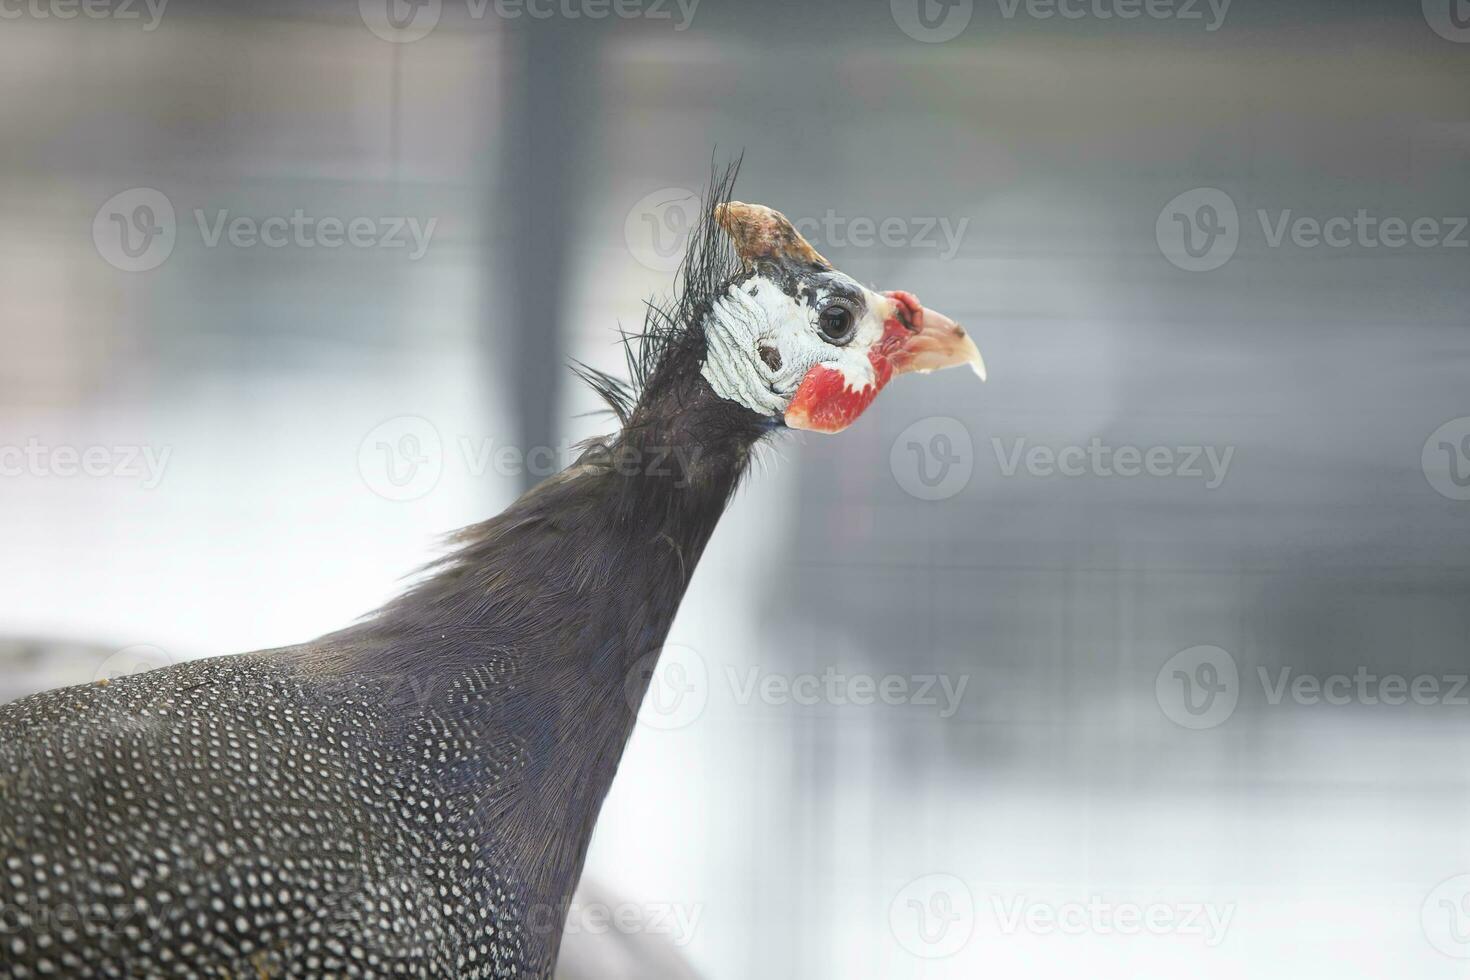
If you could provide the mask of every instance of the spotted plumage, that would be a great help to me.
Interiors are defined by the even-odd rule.
[[[393,686],[370,677],[319,679],[284,652],[217,659],[22,700],[0,714],[5,790],[3,860],[5,916],[0,939],[10,977],[381,976],[513,977],[536,962],[531,939],[513,925],[527,917],[525,884],[490,864],[480,841],[473,785],[446,786],[438,776],[447,765],[477,772],[492,786],[516,770],[515,747],[482,740],[468,708],[496,688],[493,664],[469,670],[444,692],[444,700],[407,724],[395,714]]]

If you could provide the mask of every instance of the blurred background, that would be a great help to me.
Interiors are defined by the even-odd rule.
[[[566,946],[567,976],[1054,977],[1463,977],[1470,951],[1470,206],[1470,12],[1465,1],[1270,4],[1264,0],[770,0],[0,1],[0,699],[180,660],[294,643],[344,625],[393,595],[454,528],[491,516],[610,422],[566,368],[570,358],[618,371],[617,327],[638,328],[645,298],[667,294],[710,162],[745,154],[737,196],[781,208],[837,267],[876,287],[907,289],[971,327],[991,367],[987,386],[960,372],[894,384],[847,434],[778,438],[708,549],[599,826]]]

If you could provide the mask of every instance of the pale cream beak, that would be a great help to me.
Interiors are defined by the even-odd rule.
[[[987,369],[980,351],[965,329],[948,317],[926,307],[919,307],[919,330],[905,340],[891,358],[895,373],[927,373],[951,367],[968,364],[982,381],[987,380]]]

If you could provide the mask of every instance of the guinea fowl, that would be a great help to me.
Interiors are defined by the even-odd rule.
[[[675,301],[652,312],[631,361],[634,385],[582,369],[617,412],[622,427],[492,519],[457,534],[458,548],[410,590],[358,624],[295,647],[196,661],[114,681],[50,691],[0,707],[0,910],[0,963],[9,977],[546,977],[554,968],[566,911],[652,667],[702,552],[761,438],[783,426],[833,433],[851,424],[895,374],[969,363],[984,377],[978,350],[962,329],[903,292],[876,293],[832,268],[777,211],[727,200],[734,168],[714,183],[704,219],[693,233]]]

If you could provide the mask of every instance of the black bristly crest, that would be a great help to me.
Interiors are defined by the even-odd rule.
[[[714,218],[715,206],[730,201],[741,164],[739,157],[722,169],[712,167],[710,181],[701,202],[700,219],[691,232],[673,295],[664,302],[647,301],[644,326],[640,332],[621,334],[628,379],[623,379],[576,361],[572,370],[599,395],[624,426],[628,425],[640,400],[656,398],[660,387],[674,381],[676,364],[681,369],[702,361],[705,354],[704,321],[716,296],[742,269],[731,240]]]

